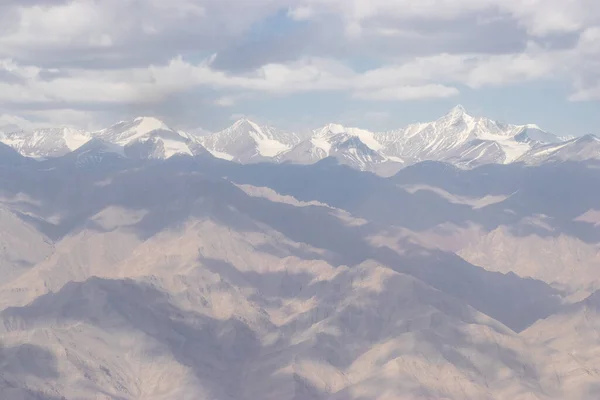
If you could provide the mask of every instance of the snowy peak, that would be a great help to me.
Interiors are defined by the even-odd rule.
[[[348,130],[342,125],[333,123],[330,123],[322,128],[315,130],[313,136],[318,137],[325,137],[344,133]]]
[[[371,132],[357,128],[350,128],[338,123],[331,123],[313,131],[291,147],[289,142],[282,142],[276,151],[269,152],[261,151],[261,145],[273,138],[268,128],[260,127],[246,119],[238,121],[230,128],[208,140],[206,146],[214,155],[240,162],[246,162],[254,158],[303,164],[310,164],[331,156],[342,160],[351,160],[349,164],[362,170],[371,170],[374,165],[390,162],[404,164],[426,160],[442,161],[469,168],[488,163],[512,163],[534,149],[544,145],[562,142],[561,138],[545,131],[533,124],[523,125],[514,125],[502,123],[483,117],[475,117],[468,113],[463,106],[458,105],[440,118],[431,122],[413,124],[399,130],[380,133]],[[340,145],[347,142],[348,146]]]
[[[456,116],[458,115],[462,116],[463,115],[467,115],[467,112],[465,108],[460,104],[458,104],[449,111],[448,115]]]
[[[357,136],[350,135],[334,145],[331,154],[343,163],[354,167],[360,170],[369,170],[373,165],[385,162],[386,158],[368,146]]]
[[[357,128],[349,127],[345,127],[339,124],[328,124],[322,128],[315,130],[310,140],[325,140],[329,142],[340,142],[340,138],[346,138],[353,137],[357,138],[366,146],[372,150],[377,151],[382,148],[382,144],[377,140],[376,133]]]
[[[462,105],[458,105],[454,107],[443,117],[442,116],[442,120],[446,120],[454,121],[467,118],[471,119],[474,118],[470,116]]]
[[[230,127],[220,132],[214,134],[199,138],[199,140],[210,153],[219,158],[241,162],[254,162],[274,158],[288,151],[295,145],[301,142],[301,137],[293,133],[279,131],[269,126],[263,126],[245,118],[237,121]]]
[[[451,134],[459,129],[469,131],[473,131],[477,122],[475,118],[468,114],[464,107],[459,105],[450,110],[447,114],[433,123],[436,127],[438,131],[443,131],[447,134]]]
[[[404,162],[398,157],[387,157],[379,151],[384,147],[378,140],[375,133],[357,128],[349,128],[339,124],[329,124],[313,132],[310,138],[297,145],[288,152],[283,154],[277,161],[304,164],[313,163],[332,156],[339,162],[360,170],[371,171],[377,170],[381,164],[391,161],[395,164]]]
[[[75,150],[87,142],[91,139],[91,135],[84,131],[66,127],[50,128],[37,129],[30,131],[19,131],[0,134],[0,141],[16,150],[21,154],[25,156],[40,159],[61,156]]]
[[[525,125],[521,126],[501,123],[484,117],[473,117],[460,105],[455,107],[442,117],[434,122],[414,124],[400,130],[385,133],[379,136],[383,138],[384,149],[383,154],[409,159],[416,161],[429,160],[450,162],[465,167],[472,167],[487,163],[512,163],[538,145],[560,142],[559,138],[542,130],[535,125]]]
[[[263,129],[258,124],[246,118],[243,118],[238,120],[229,128],[235,131],[254,131],[259,132]]]
[[[166,130],[170,129],[164,122],[154,117],[138,117],[133,120],[137,123],[140,130],[144,130],[148,132],[161,129]]]
[[[600,137],[597,136],[592,134],[588,134],[575,139],[575,141],[581,143],[585,143],[596,144],[600,142]]]
[[[518,161],[534,165],[552,161],[577,161],[600,160],[600,138],[594,135],[587,135],[564,142],[554,143],[541,146],[533,149],[518,160]]]
[[[534,142],[538,144],[545,144],[558,143],[564,141],[557,136],[551,133],[547,132],[543,130],[538,126],[534,124],[528,124],[520,127],[521,132],[514,136],[515,140],[522,142]]]
[[[279,130],[271,126],[259,124],[247,118],[238,119],[229,127],[217,133],[175,131],[159,119],[151,116],[141,116],[129,121],[122,121],[107,128],[93,133],[67,128],[42,129],[29,132],[0,133],[0,140],[25,156],[43,158],[61,156],[73,151],[94,138],[123,147],[127,156],[165,159],[177,154],[195,155],[209,153],[216,157],[241,163],[264,162],[287,162],[303,164],[310,164],[331,156],[353,160],[350,164],[360,169],[372,170],[375,164],[409,164],[426,160],[441,161],[468,168],[490,163],[506,164],[533,157],[537,160],[544,160],[544,154],[553,154],[558,150],[553,145],[561,145],[574,138],[561,137],[545,131],[535,124],[515,125],[498,122],[488,118],[472,115],[461,105],[457,105],[435,121],[412,124],[400,129],[384,132],[374,132],[337,123],[330,123],[312,131],[306,131],[299,134]],[[575,157],[595,157],[595,151],[582,149],[568,153],[564,150],[558,154],[571,154]],[[588,138],[586,142],[576,142],[579,147],[586,143],[593,148],[597,140]],[[575,148],[570,144],[567,148]]]
[[[126,121],[120,122],[106,129],[94,133],[93,136],[103,141],[124,147],[126,155],[135,158],[167,159],[177,154],[194,155],[193,148],[196,142],[191,135],[185,135],[173,130],[162,121],[153,117],[139,117],[130,122]]]
[[[151,133],[157,131],[169,131],[174,132],[163,122],[156,118],[150,117],[139,117],[131,121],[122,121],[106,129],[94,133],[94,136],[100,138],[109,142],[125,146],[137,140],[145,138]]]

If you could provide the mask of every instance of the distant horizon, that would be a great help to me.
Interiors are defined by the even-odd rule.
[[[259,118],[254,118],[251,116],[240,115],[237,120],[233,120],[226,126],[216,130],[209,130],[201,126],[190,128],[181,128],[168,122],[167,120],[155,115],[139,115],[130,119],[121,119],[108,125],[94,129],[86,129],[78,126],[60,125],[53,126],[43,125],[26,129],[16,125],[0,125],[0,132],[9,133],[20,131],[31,131],[43,129],[57,129],[66,128],[80,130],[91,133],[112,127],[122,123],[133,122],[142,118],[152,118],[158,120],[174,131],[182,131],[196,134],[202,136],[218,133],[232,127],[237,123],[246,120],[256,123],[262,126],[267,126],[281,131],[290,132],[311,132],[332,125],[338,125],[348,129],[360,129],[376,133],[382,133],[401,130],[411,125],[425,124],[434,122],[450,113],[457,108],[461,109],[468,115],[474,118],[485,118],[498,123],[535,128],[559,136],[566,137],[570,136],[579,137],[591,134],[595,136],[599,136],[599,134],[594,132],[577,134],[557,132],[546,129],[535,121],[527,123],[515,123],[511,121],[498,120],[485,115],[480,115],[472,112],[461,104],[456,104],[437,117],[430,120],[422,120],[382,130],[374,130],[364,126],[356,125],[349,125],[334,121],[329,122],[316,126],[307,127],[298,129],[288,129],[268,122],[264,122]]]

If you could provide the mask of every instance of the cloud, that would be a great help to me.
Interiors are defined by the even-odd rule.
[[[24,116],[20,116],[5,114],[0,114],[0,132],[4,131],[6,132],[21,129],[29,130],[48,127],[49,126],[69,126],[74,128],[85,129],[92,131],[102,128],[102,124],[92,118],[88,112],[69,109],[58,110],[54,109],[52,110],[30,110]],[[70,123],[65,123],[65,121],[70,121]]]
[[[314,13],[313,9],[309,6],[300,6],[302,7],[291,8],[289,9],[288,14],[289,17],[295,20],[302,21],[307,20],[313,17]]]
[[[394,0],[102,0],[4,0],[0,6],[0,115],[26,115],[55,124],[58,118],[73,124],[111,117],[120,120],[119,111],[162,107],[175,97],[189,96],[207,109],[242,107],[257,98],[280,101],[289,95],[335,93],[342,101],[412,101],[459,96],[462,86],[477,90],[542,81],[573,85],[569,100],[592,101],[600,99],[600,3],[596,0]],[[179,107],[164,107],[166,114]]]
[[[456,96],[460,93],[457,88],[442,85],[430,84],[432,85],[416,86],[405,86],[385,88],[367,92],[359,92],[354,94],[354,97],[359,99],[379,101],[402,100],[419,100],[437,98],[444,98]]]
[[[414,19],[426,19],[440,21],[454,20],[464,15],[480,16],[493,14],[513,19],[526,28],[529,33],[536,36],[545,36],[550,34],[577,31],[587,26],[598,23],[600,6],[596,0],[574,0],[570,1],[554,0],[440,0],[423,1],[403,0],[391,1],[387,0],[305,0],[300,3],[305,7],[310,7],[314,15],[326,14],[330,15],[334,14],[341,15],[349,25],[368,26],[369,22],[376,20],[387,21],[388,25],[392,27],[396,23]]]

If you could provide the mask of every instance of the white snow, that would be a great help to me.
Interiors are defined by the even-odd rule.
[[[289,161],[305,164],[332,155],[333,149],[351,137],[355,137],[367,147],[379,155],[372,160],[378,164],[383,160],[402,163],[423,160],[448,161],[463,165],[466,160],[460,160],[458,156],[459,151],[472,162],[485,157],[485,163],[501,160],[505,163],[511,163],[540,148],[540,143],[561,143],[551,134],[546,134],[535,124],[517,125],[503,124],[481,117],[471,117],[460,105],[434,122],[413,124],[399,130],[384,132],[375,132],[333,123],[316,130],[299,134],[285,132],[241,118],[229,128],[217,133],[203,136],[181,133],[183,141],[164,139],[164,131],[176,133],[160,120],[153,117],[139,117],[132,121],[119,123],[101,131],[90,133],[67,128],[39,130],[0,135],[0,140],[25,155],[41,158],[59,156],[80,147],[93,137],[124,146],[140,140],[163,140],[166,158],[178,153],[192,154],[189,143],[202,144],[214,157],[246,163],[260,157],[278,162]],[[531,141],[518,141],[514,138],[527,130],[537,130],[529,132],[536,138]],[[476,143],[477,139],[498,144],[481,147]]]
[[[21,136],[8,136],[2,135],[1,141],[5,144],[16,149],[20,148],[25,142],[25,138]]]
[[[567,143],[552,147],[548,149],[542,150],[535,153],[535,156],[538,157],[542,156],[549,155],[558,151],[563,148],[568,146],[568,145],[572,143]]]
[[[165,123],[158,119],[153,117],[139,117],[133,120],[138,123],[137,131],[150,132],[154,130],[158,130],[162,129],[165,130],[169,130],[169,127]]]
[[[290,149],[290,147],[276,140],[272,139],[263,138],[256,135],[252,132],[249,132],[250,136],[256,141],[257,149],[260,155],[264,157],[274,157]]]
[[[484,156],[486,152],[488,143],[484,142],[472,148],[470,148],[466,151],[461,154],[462,157],[465,157],[470,154],[479,149],[480,149],[478,154],[473,158],[469,159],[468,164],[473,164],[478,160]]]
[[[326,138],[318,137],[313,137],[312,139],[311,137],[311,142],[314,147],[323,151],[325,155],[325,157],[329,155],[331,150],[331,144]]]
[[[228,161],[232,161],[235,157],[231,155],[224,152],[218,151],[214,149],[207,149],[207,151],[215,157],[221,159],[227,160]]]
[[[504,163],[507,164],[513,162],[522,156],[530,150],[531,146],[527,143],[518,142],[511,137],[507,137],[503,135],[498,135],[490,133],[479,133],[478,137],[483,140],[492,141],[498,143],[504,152],[506,157]]]
[[[193,155],[186,143],[179,141],[171,139],[162,138],[165,154],[165,158],[169,158],[176,154],[182,154]]]
[[[134,141],[144,136],[153,131],[160,130],[171,130],[168,126],[161,121],[155,118],[151,117],[139,117],[134,120],[137,124],[132,128],[126,131],[121,135],[121,139],[117,142],[118,144],[125,145]]]
[[[543,131],[537,124],[526,124],[521,126],[524,128],[531,129],[533,129]]]
[[[386,160],[398,163],[405,163],[405,162],[402,158],[393,156],[385,156]]]
[[[327,125],[327,130],[332,134],[338,134],[346,132],[346,128],[343,126],[339,124],[335,124],[334,123]]]
[[[280,142],[267,136],[258,125],[248,120],[248,124],[254,129],[248,132],[248,134],[256,143],[257,149],[260,155],[264,157],[274,157],[284,152],[289,150],[291,147]]]
[[[372,150],[377,151],[383,150],[384,146],[376,140],[374,133],[369,131],[356,128],[349,128],[348,133],[359,138],[359,140]]]
[[[91,139],[90,135],[85,133],[81,131],[68,128],[63,128],[63,138],[65,143],[69,150],[73,151],[81,147]]]

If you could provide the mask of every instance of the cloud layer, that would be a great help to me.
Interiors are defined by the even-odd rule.
[[[0,122],[29,120],[39,124],[74,124],[120,118],[124,110],[170,110],[166,104],[182,96],[203,109],[240,107],[257,99],[280,99],[299,94],[335,93],[342,100],[371,102],[425,101],[429,99],[459,97],[464,87],[476,90],[541,82],[560,83],[570,88],[569,101],[600,101],[600,2],[593,0],[306,0],[130,0],[4,0],[0,9]]]

